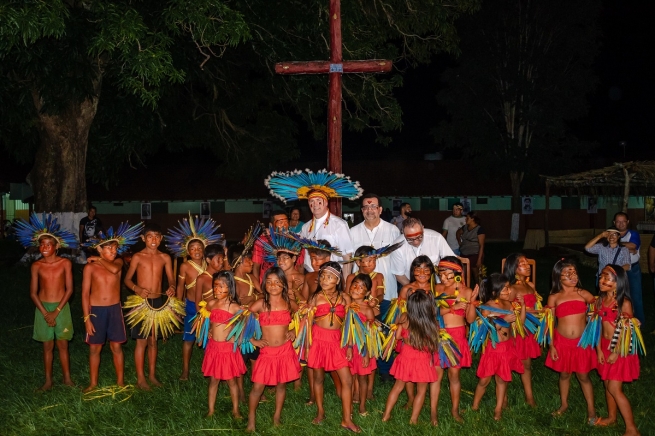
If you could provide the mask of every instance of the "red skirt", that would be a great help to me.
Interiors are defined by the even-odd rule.
[[[242,357],[238,350],[233,352],[234,343],[230,342],[219,342],[210,339],[208,340],[202,366],[202,371],[205,376],[221,380],[229,380],[241,376],[246,373],[246,368]]]
[[[437,376],[435,358],[432,353],[425,351],[419,351],[407,344],[403,342],[400,349],[400,353],[396,357],[389,372],[392,375],[397,379],[405,382],[424,383],[429,383],[437,381]]]
[[[460,353],[461,353],[460,364],[453,368],[466,368],[471,367],[472,363],[472,359],[466,334],[466,326],[461,326],[459,327],[445,328],[446,332],[450,334],[458,346]]]
[[[311,368],[320,368],[326,371],[333,371],[349,366],[346,356],[345,349],[340,347],[341,333],[341,329],[333,330],[323,328],[315,324],[312,328],[312,342],[307,361],[307,365]]]
[[[552,369],[557,372],[576,373],[587,373],[597,368],[597,357],[594,349],[590,348],[585,349],[577,346],[580,338],[569,339],[562,336],[556,329],[554,332],[553,346],[556,350],[558,354],[558,360],[553,360],[549,351],[546,358],[545,366]]]
[[[298,357],[294,350],[291,342],[287,341],[285,344],[275,347],[266,346],[260,349],[260,353],[258,358],[255,362],[252,372],[252,382],[267,385],[276,385],[280,383],[285,383],[296,380],[300,377],[300,372],[301,368],[298,361]]]
[[[612,380],[624,382],[631,382],[638,379],[640,371],[640,363],[637,354],[624,357],[619,356],[615,363],[611,364],[605,363],[604,364],[598,363],[598,372],[602,380]],[[609,347],[610,341],[604,338],[601,338],[601,348],[606,362],[610,354]]]
[[[352,358],[349,364],[350,370],[352,375],[366,375],[370,374],[377,369],[376,359],[374,358],[369,359],[369,363],[368,367],[364,368],[363,366],[363,358],[357,349],[353,347]]]
[[[504,382],[511,382],[512,378],[512,371],[516,372],[520,374],[524,373],[524,368],[517,354],[512,339],[506,341],[497,343],[494,349],[490,342],[485,348],[481,356],[477,371],[477,376],[481,378],[493,376],[499,376]]]
[[[526,331],[526,337],[517,336],[515,339],[515,343],[517,354],[520,360],[533,359],[539,357],[541,354],[541,348],[537,342],[533,334]]]

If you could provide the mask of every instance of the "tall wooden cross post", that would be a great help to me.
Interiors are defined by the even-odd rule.
[[[392,62],[388,60],[367,60],[343,61],[342,52],[342,45],[340,0],[330,0],[330,61],[313,61],[281,62],[276,64],[275,69],[276,73],[288,75],[297,74],[329,74],[329,93],[327,125],[328,129],[328,170],[342,174],[342,73],[382,73],[391,71]],[[341,218],[341,200],[332,200],[330,206],[331,212]]]

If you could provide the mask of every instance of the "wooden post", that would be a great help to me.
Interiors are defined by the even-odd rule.
[[[627,214],[629,197],[630,183],[631,176],[630,175],[628,171],[625,167],[626,166],[622,166],[625,178],[624,185],[624,190],[623,201],[622,212]]]
[[[546,198],[544,220],[545,241],[545,245],[549,247],[549,222],[548,217],[549,219],[550,197],[550,181],[546,178]]]

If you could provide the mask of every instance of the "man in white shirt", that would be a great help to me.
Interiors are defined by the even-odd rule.
[[[411,217],[403,221],[403,234],[394,242],[404,242],[402,246],[390,254],[392,268],[397,280],[401,285],[405,285],[409,283],[410,267],[413,260],[420,255],[424,255],[428,256],[435,266],[444,256],[454,256],[453,252],[441,234],[431,229],[425,229],[420,220],[416,218]]]
[[[449,246],[456,255],[460,256],[459,245],[456,235],[457,231],[465,224],[465,218],[462,213],[463,211],[463,204],[457,201],[453,206],[452,215],[444,220],[442,228],[442,235],[446,240]]]
[[[313,216],[311,220],[303,225],[300,234],[303,237],[315,240],[325,240],[329,242],[332,247],[337,247],[344,257],[332,255],[330,259],[336,261],[349,260],[354,251],[353,245],[351,239],[348,225],[344,220],[330,213],[328,207],[328,199],[325,193],[319,190],[315,190],[308,193],[308,201],[310,210]],[[310,272],[314,271],[311,265],[310,255],[306,252],[304,264],[306,270]],[[349,263],[343,265],[343,274],[345,278],[350,274],[352,265]]]

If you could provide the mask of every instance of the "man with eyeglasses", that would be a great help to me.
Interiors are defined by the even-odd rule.
[[[393,272],[397,280],[400,284],[405,285],[409,283],[410,267],[413,260],[420,255],[427,255],[436,266],[443,257],[455,255],[442,235],[434,230],[424,228],[420,220],[416,218],[410,217],[403,221],[403,233],[395,242],[404,242],[402,246],[391,254],[391,263],[394,269]]]
[[[256,243],[253,249],[252,259],[253,261],[253,274],[261,284],[263,274],[260,274],[274,265],[265,261],[264,258],[264,251],[260,243]],[[287,214],[283,211],[277,210],[272,213],[270,224],[275,229],[285,231],[289,229],[289,220]],[[296,260],[296,270],[298,266],[303,264],[305,253],[304,249],[298,256]],[[262,237],[270,243],[270,237],[268,228],[265,228]],[[300,272],[303,273],[302,268],[300,268]]]

